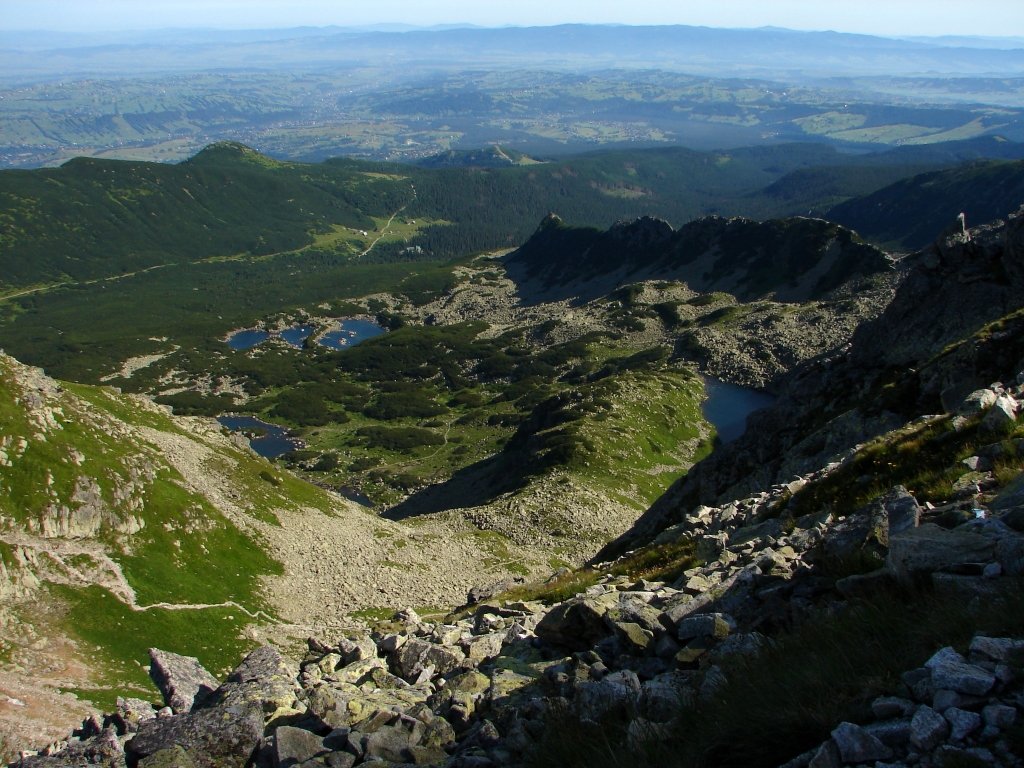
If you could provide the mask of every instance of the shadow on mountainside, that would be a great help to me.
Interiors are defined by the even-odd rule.
[[[526,485],[526,477],[505,454],[498,454],[458,470],[449,480],[424,488],[397,505],[383,512],[381,516],[391,520],[399,520],[456,509],[478,507],[489,504],[502,494],[517,490]]]

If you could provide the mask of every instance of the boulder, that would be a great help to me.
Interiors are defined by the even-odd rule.
[[[980,389],[972,392],[964,399],[956,410],[957,415],[968,416],[982,413],[990,409],[996,402],[998,395],[992,389]]]
[[[930,751],[940,744],[946,737],[949,732],[949,724],[943,716],[930,707],[921,705],[915,713],[911,721],[911,733],[910,740],[913,745],[921,750]]]
[[[604,621],[604,616],[613,608],[618,608],[618,594],[613,592],[595,596],[578,597],[558,604],[541,619],[534,630],[537,636],[553,644],[580,651],[589,649],[611,632]]]
[[[901,485],[897,485],[888,492],[880,501],[888,520],[888,536],[918,527],[920,520],[921,509],[915,497],[911,494]]]
[[[862,727],[849,722],[844,722],[831,732],[832,739],[838,749],[842,763],[852,764],[872,761],[885,760],[893,756],[893,751],[877,738],[869,733]]]
[[[968,695],[979,696],[985,695],[994,687],[996,680],[992,673],[981,667],[967,663],[965,659],[950,647],[946,647],[938,652],[926,662],[925,667],[930,670],[933,687],[938,690],[948,690]]]
[[[176,712],[187,712],[218,688],[219,683],[199,662],[195,657],[185,656],[150,647],[149,654],[151,660],[149,675],[160,692],[166,705]]]
[[[361,634],[354,637],[344,638],[339,642],[338,651],[341,657],[343,666],[369,659],[377,658],[377,646],[368,634]]]
[[[451,647],[434,644],[418,638],[411,638],[398,649],[394,656],[395,672],[409,682],[414,682],[425,669],[432,667],[435,673],[443,675],[463,665],[466,656],[458,649]]]
[[[926,524],[916,528],[909,529],[895,534],[890,538],[886,565],[898,579],[906,579],[918,574],[938,571],[974,563],[985,563],[991,561],[995,554],[995,540],[963,528],[947,530],[932,524]]]
[[[1000,395],[986,414],[982,422],[983,427],[992,431],[1001,431],[1014,424],[1019,410],[1019,405],[1016,400],[1008,395]]]
[[[590,681],[578,683],[575,690],[574,707],[581,720],[599,724],[607,717],[613,715],[625,716],[634,710],[642,692],[642,687],[636,674],[628,670],[622,670],[608,675],[599,681]]]
[[[64,750],[52,755],[26,757],[11,765],[17,768],[78,768],[82,766],[100,765],[109,768],[122,768],[125,764],[125,755],[115,731],[111,728],[103,731],[97,735],[82,741],[71,741]]]
[[[263,646],[251,651],[232,672],[221,686],[203,703],[203,707],[220,705],[242,709],[252,703],[262,711],[268,721],[298,713],[300,705],[297,700],[298,687],[296,683],[297,672],[284,660],[279,651],[270,646]]]
[[[140,724],[139,731],[125,746],[129,759],[140,760],[162,751],[181,747],[198,768],[245,768],[261,743],[264,731],[264,717],[259,702],[255,700],[240,700],[236,703],[206,707],[190,712],[152,720]]]
[[[308,730],[287,726],[281,726],[274,731],[274,744],[275,768],[291,768],[312,758],[326,754],[331,750],[325,747],[323,738]]]

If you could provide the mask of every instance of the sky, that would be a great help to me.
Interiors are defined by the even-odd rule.
[[[525,26],[573,23],[680,24],[725,27],[777,26],[803,30],[823,30],[897,36],[980,35],[1024,38],[1024,2],[1020,0],[905,0],[657,0],[457,0],[0,0],[0,30],[110,31],[175,27],[254,29],[306,26],[360,26],[396,22],[420,26],[461,23],[485,26]]]

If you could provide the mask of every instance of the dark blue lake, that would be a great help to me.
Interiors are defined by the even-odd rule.
[[[226,339],[226,343],[233,349],[238,350],[245,350],[257,346],[270,337],[270,333],[263,330],[249,329],[239,331],[233,334]]]
[[[366,320],[348,319],[341,322],[341,329],[325,335],[317,341],[321,345],[333,349],[342,350],[355,345],[370,338],[384,334],[386,330],[378,324]]]
[[[283,330],[278,335],[289,344],[296,347],[301,348],[304,342],[315,330],[315,326],[311,325],[304,325],[300,326],[296,326]]]
[[[715,426],[718,436],[722,443],[728,443],[740,437],[745,432],[747,417],[755,411],[766,407],[774,402],[774,396],[749,388],[731,384],[707,377],[705,383],[707,397],[702,406],[705,418]]]
[[[290,436],[289,430],[281,426],[268,423],[251,416],[229,415],[217,416],[218,423],[232,431],[258,435],[249,439],[250,445],[255,452],[266,458],[274,458],[303,446],[302,441]]]

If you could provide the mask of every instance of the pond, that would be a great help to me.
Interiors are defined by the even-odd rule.
[[[379,325],[371,321],[355,319],[347,319],[342,321],[340,330],[333,331],[326,334],[318,340],[318,344],[333,349],[341,350],[355,345],[370,338],[384,334],[386,330]]]
[[[221,425],[234,432],[240,432],[249,436],[249,443],[254,451],[265,458],[271,459],[305,446],[302,441],[291,436],[287,428],[265,422],[252,416],[230,415],[223,415],[216,418]]]
[[[315,326],[311,325],[302,325],[292,327],[281,331],[279,335],[282,339],[291,345],[298,348],[302,348],[304,342],[315,330]]]
[[[306,324],[283,329],[279,332],[271,332],[260,329],[247,329],[236,331],[226,338],[226,343],[233,349],[242,351],[254,348],[273,336],[277,336],[293,347],[302,348],[307,338],[316,331],[316,325]],[[351,318],[340,320],[340,330],[331,331],[316,341],[319,345],[330,349],[341,350],[346,349],[368,339],[385,333],[386,329],[371,321]]]
[[[226,343],[233,349],[238,350],[247,350],[260,344],[270,337],[270,333],[264,330],[252,329],[248,329],[235,332],[226,339]]]
[[[746,387],[735,385],[711,378],[704,378],[707,397],[702,406],[705,418],[715,426],[719,438],[722,443],[729,443],[739,438],[745,432],[747,417],[753,412],[771,405],[775,400],[774,396]]]

